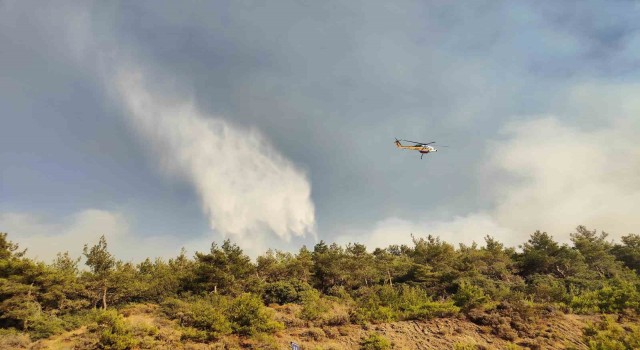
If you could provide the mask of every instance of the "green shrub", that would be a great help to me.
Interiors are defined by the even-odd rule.
[[[121,350],[130,349],[138,344],[132,332],[131,327],[124,319],[124,317],[115,310],[107,310],[102,312],[96,317],[97,329],[99,333],[99,344],[101,348],[106,349]]]
[[[251,348],[262,350],[280,350],[283,348],[278,343],[276,338],[270,334],[260,333],[253,336],[251,340],[255,341],[255,345]]]
[[[615,322],[612,317],[606,317],[600,322],[587,326],[584,330],[584,339],[591,350],[625,350],[640,349],[640,327],[633,325],[623,327]]]
[[[333,298],[338,302],[343,303],[349,303],[353,302],[353,300],[351,296],[347,291],[344,286],[333,286],[327,291],[327,295]]]
[[[138,346],[142,349],[153,349],[157,348],[160,343],[160,338],[162,338],[159,330],[156,326],[149,324],[145,322],[140,322],[132,324],[132,332],[134,336],[139,342]]]
[[[284,328],[282,324],[273,319],[274,314],[273,310],[266,308],[258,296],[249,293],[245,293],[234,299],[230,304],[227,310],[227,315],[234,333],[242,335],[251,335],[264,332],[269,333]]]
[[[532,295],[535,301],[540,302],[567,302],[567,294],[565,285],[563,280],[549,275],[533,275],[529,280],[527,287],[527,292]]]
[[[458,313],[460,309],[451,302],[438,302],[428,300],[430,301],[425,301],[417,305],[408,307],[403,311],[402,318],[404,320],[420,320],[431,319],[437,317],[447,317],[452,316]]]
[[[207,331],[211,339],[216,339],[223,335],[227,334],[231,332],[231,323],[224,314],[224,307],[225,302],[222,300],[200,299],[196,299],[188,305],[188,309],[184,316],[186,325],[199,329]]]
[[[302,309],[299,316],[301,318],[308,321],[312,321],[320,319],[324,313],[326,313],[330,308],[327,302],[320,297],[320,293],[316,289],[311,289],[300,293],[303,308]]]
[[[482,289],[476,286],[465,281],[461,281],[458,286],[458,290],[453,296],[453,298],[455,305],[465,310],[467,310],[481,306],[489,300],[487,296],[484,293]]]
[[[245,293],[233,299],[225,296],[214,295],[190,298],[186,301],[175,299],[168,299],[162,304],[161,309],[166,315],[173,319],[177,319],[182,328],[182,337],[196,341],[207,341],[219,339],[223,335],[231,333],[242,335],[252,335],[264,332],[268,333],[284,328],[282,324],[274,320],[274,311],[265,307],[260,297],[254,294]]]
[[[332,312],[330,316],[326,318],[326,325],[333,326],[340,326],[349,324],[350,318],[348,313],[344,311],[339,311],[337,312]]]
[[[390,341],[381,335],[376,333],[372,333],[367,337],[361,339],[360,346],[360,350],[382,350],[391,349],[391,345]]]
[[[388,287],[382,288],[382,295],[380,299],[384,301],[387,297],[392,303],[387,303],[397,315],[396,317],[403,320],[417,320],[430,319],[436,317],[445,317],[454,315],[459,312],[459,308],[450,301],[433,301],[426,291],[417,287],[402,286],[398,289],[394,289],[393,293]]]
[[[53,335],[61,333],[65,331],[65,327],[64,321],[57,317],[53,315],[41,314],[41,315],[30,320],[28,329],[30,337],[35,340],[40,339],[47,338]]]
[[[181,335],[181,339],[186,340],[190,340],[196,342],[207,342],[215,339],[212,333],[205,330],[202,330],[191,327],[182,327],[181,330],[182,334]]]
[[[89,310],[82,310],[69,314],[65,314],[58,316],[63,322],[64,328],[67,332],[90,324],[96,322],[97,316],[103,311],[95,309],[91,309]]]
[[[475,350],[479,348],[475,342],[455,342],[453,348],[455,350]]]
[[[160,310],[170,318],[175,319],[180,319],[181,317],[188,308],[187,302],[174,298],[167,298],[162,302],[160,306]]]
[[[352,311],[350,316],[351,322],[362,325],[368,322],[379,323],[391,322],[398,319],[398,313],[389,306],[397,304],[398,298],[397,292],[394,288],[387,286],[382,287],[368,288],[362,288],[356,301],[356,308]]]
[[[640,294],[636,286],[630,282],[618,280],[613,280],[610,284],[597,291],[599,302],[599,307],[601,312],[619,312],[627,310],[633,310],[640,313]]]
[[[161,310],[168,316],[173,319],[177,319],[182,327],[182,338],[196,341],[209,341],[217,339],[223,335],[231,333],[232,331],[231,323],[225,315],[226,309],[228,306],[228,301],[225,297],[218,296],[192,298],[186,301],[171,298],[162,303]]]
[[[459,308],[450,301],[434,301],[424,290],[417,287],[401,286],[396,288],[389,286],[380,286],[363,290],[357,301],[357,306],[351,313],[351,322],[359,324],[363,324],[367,322],[379,323],[390,322],[397,320],[422,320],[437,317],[445,317],[454,315],[459,312]]]
[[[313,289],[310,285],[304,282],[297,280],[289,280],[287,281],[280,281],[266,284],[263,293],[263,299],[266,304],[276,303],[280,305],[288,303],[302,303],[301,293]]]
[[[377,304],[371,304],[367,305],[362,305],[351,312],[350,320],[352,323],[364,325],[368,322],[379,323],[385,323],[392,322],[398,319],[397,314],[391,308]]]
[[[599,309],[597,299],[596,292],[589,292],[578,295],[572,297],[569,305],[573,312],[584,314],[588,314],[595,313],[599,312]]]
[[[635,285],[627,281],[613,280],[600,289],[583,293],[572,298],[570,305],[576,312],[585,313],[599,312],[610,313],[622,312],[626,310],[632,310],[636,312],[640,312],[640,293]]]

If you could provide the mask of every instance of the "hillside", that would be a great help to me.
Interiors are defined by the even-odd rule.
[[[3,233],[0,238],[0,348],[46,348],[154,349],[158,348],[229,349],[286,349],[293,340],[305,349],[627,349],[640,349],[640,329],[637,325],[640,312],[640,236],[632,234],[623,237],[621,243],[609,242],[606,235],[580,226],[572,236],[572,245],[556,243],[551,235],[537,231],[517,249],[509,248],[487,235],[484,245],[454,246],[435,237],[415,238],[412,246],[392,246],[370,252],[362,244],[337,245],[320,242],[310,250],[303,246],[297,253],[270,250],[253,261],[236,245],[227,240],[220,246],[213,244],[207,253],[197,252],[192,258],[183,253],[167,261],[146,259],[141,263],[122,262],[110,253],[104,236],[94,246],[86,245],[83,254],[85,269],[79,267],[80,260],[63,253],[51,264],[32,260]]]
[[[276,307],[276,318],[288,323],[289,327],[269,337],[245,338],[230,336],[219,341],[206,344],[180,340],[181,335],[177,328],[177,322],[169,320],[160,312],[158,305],[135,305],[124,310],[125,319],[143,342],[136,347],[162,349],[223,349],[227,348],[274,349],[287,349],[292,340],[305,349],[360,349],[362,340],[373,334],[379,334],[388,339],[394,349],[482,349],[515,349],[519,348],[558,349],[568,348],[577,349],[587,349],[582,332],[588,323],[597,321],[597,317],[558,314],[538,321],[534,327],[535,331],[529,336],[522,334],[511,341],[503,339],[494,332],[492,327],[479,325],[463,318],[441,318],[423,321],[404,321],[365,326],[351,325],[314,327],[295,316],[296,307],[292,305],[284,307]],[[0,341],[0,345],[6,348],[37,349],[70,349],[98,347],[99,336],[84,327],[31,343],[27,341],[16,341],[12,344]]]

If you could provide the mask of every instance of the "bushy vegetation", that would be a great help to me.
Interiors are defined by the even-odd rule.
[[[360,350],[386,350],[391,349],[391,342],[382,335],[375,333],[373,333],[368,336],[362,339],[360,343]]]
[[[228,298],[221,296],[213,295],[215,296],[195,297],[187,298],[184,300],[173,298],[169,298],[162,303],[162,309],[169,318],[178,320],[181,327],[183,339],[189,339],[202,342],[218,339],[222,335],[230,334],[232,331],[231,323],[225,313],[229,303]]]
[[[253,261],[236,245],[227,240],[221,245],[213,244],[208,252],[199,252],[190,258],[183,252],[172,260],[147,259],[138,264],[120,261],[109,252],[106,238],[100,237],[95,245],[86,245],[82,259],[87,268],[79,267],[80,261],[63,252],[50,264],[26,258],[24,251],[9,240],[7,234],[0,232],[0,330],[8,334],[28,334],[33,339],[44,338],[91,323],[103,348],[123,349],[139,346],[132,335],[136,333],[116,310],[132,303],[160,303],[162,312],[177,323],[183,338],[203,342],[214,341],[231,334],[243,337],[263,337],[282,329],[283,325],[275,320],[270,305],[296,304],[296,317],[314,327],[391,322],[401,320],[421,320],[459,315],[490,329],[508,341],[527,334],[530,321],[552,312],[599,313],[633,316],[640,314],[640,281],[638,275],[640,256],[640,236],[631,234],[623,237],[619,244],[607,240],[607,235],[579,226],[571,237],[571,244],[560,244],[545,232],[536,231],[518,248],[506,247],[491,237],[485,237],[483,245],[475,244],[454,246],[435,237],[415,238],[412,245],[396,245],[370,252],[361,243],[342,246],[321,241],[311,249],[304,247],[295,253],[270,250]],[[600,342],[598,334],[613,334],[618,330],[610,326],[589,330],[590,341]]]
[[[607,316],[601,321],[587,327],[584,331],[584,337],[589,349],[596,350],[625,350],[640,349],[640,327],[637,325],[631,325],[623,326],[615,322],[611,316]]]
[[[97,315],[96,320],[97,325],[96,329],[99,336],[99,346],[104,349],[121,350],[130,349],[138,344],[138,340],[134,337],[131,326],[125,321],[123,316],[114,310],[104,310]]]
[[[389,322],[401,320],[423,320],[438,317],[444,317],[453,315],[459,312],[459,308],[454,305],[452,301],[434,301],[422,288],[403,285],[394,287],[386,285],[360,289],[360,294],[357,298],[357,305],[352,314],[352,322],[357,323],[373,322],[378,323]]]

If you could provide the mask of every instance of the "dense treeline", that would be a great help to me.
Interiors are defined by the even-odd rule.
[[[493,327],[498,335],[510,340],[528,329],[527,320],[548,313],[611,313],[637,315],[640,311],[640,235],[628,234],[618,244],[608,240],[607,235],[579,226],[571,236],[571,244],[559,244],[548,233],[536,231],[519,249],[509,248],[487,235],[483,245],[474,244],[454,246],[435,237],[414,238],[413,245],[397,245],[368,252],[365,246],[356,243],[345,246],[320,242],[310,250],[304,246],[296,253],[270,250],[253,261],[236,245],[227,240],[220,247],[214,243],[208,252],[189,257],[183,252],[173,259],[147,259],[138,264],[118,260],[108,249],[104,236],[94,245],[85,246],[82,259],[87,268],[80,269],[80,260],[61,252],[51,264],[32,260],[4,233],[0,233],[0,331],[11,329],[29,333],[33,339],[46,337],[92,321],[100,331],[101,345],[106,348],[128,348],[133,344],[116,309],[132,303],[157,303],[168,317],[178,321],[184,338],[200,341],[211,341],[227,334],[246,336],[277,331],[286,325],[274,319],[271,304],[300,304],[300,318],[316,324],[361,324],[436,317],[460,314],[475,322]]]

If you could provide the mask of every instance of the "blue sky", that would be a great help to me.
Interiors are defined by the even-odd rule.
[[[117,254],[125,258],[175,255],[183,245],[190,250],[207,250],[210,243],[229,237],[254,255],[268,248],[290,249],[319,240],[360,241],[371,247],[410,241],[410,235],[436,234],[451,242],[481,241],[487,233],[515,246],[536,229],[546,230],[563,241],[579,223],[610,232],[613,238],[638,230],[639,221],[632,209],[640,203],[640,157],[634,143],[639,124],[640,5],[632,1],[447,2],[443,1],[213,2],[59,2],[54,5],[28,1],[0,1],[0,228],[43,260],[64,249],[78,255],[83,244],[92,242],[105,233]],[[419,155],[394,148],[394,138],[437,142],[449,147],[420,161]]]

